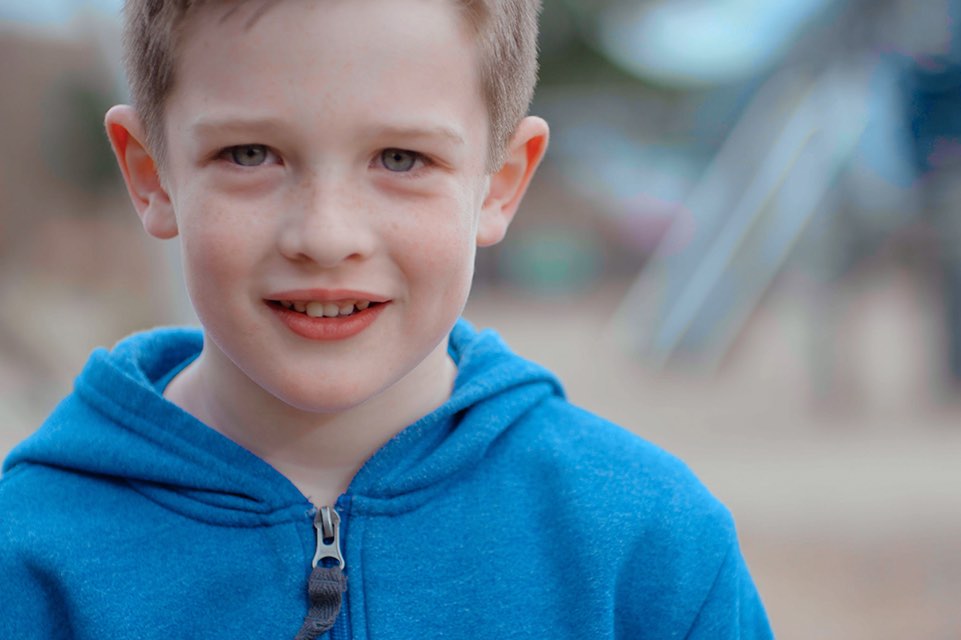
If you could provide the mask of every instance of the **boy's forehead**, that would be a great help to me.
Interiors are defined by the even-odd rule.
[[[192,2],[188,0],[186,13],[175,27],[177,33],[174,45],[178,51],[174,59],[182,58],[184,39],[197,38],[208,41],[208,46],[231,46],[229,41],[218,41],[218,38],[250,38],[259,25],[274,12],[293,9],[323,16],[331,16],[337,13],[337,9],[346,5],[377,5],[379,0],[196,0]],[[478,9],[470,7],[478,2],[465,0],[392,0],[393,8],[401,8],[400,12],[391,11],[394,16],[391,22],[394,31],[417,31],[421,29],[419,22],[421,13],[418,9],[443,7],[458,19],[456,31],[470,42],[471,47],[479,55],[482,49],[477,38],[476,21],[472,16]],[[344,50],[357,49],[348,43]]]
[[[203,4],[212,5],[213,10],[218,11],[220,22],[226,22],[234,18],[242,20],[247,28],[251,27],[263,16],[282,2],[300,2],[304,0],[207,0]],[[326,0],[315,0],[313,4],[318,4]]]
[[[346,60],[371,43],[361,44],[368,31],[375,31],[390,37],[400,34],[411,40],[423,38],[426,23],[430,20],[432,40],[446,43],[451,56],[468,50],[476,63],[480,52],[471,29],[465,27],[467,21],[461,20],[461,2],[454,0],[200,0],[191,5],[194,14],[179,29],[177,65],[181,71],[220,49],[233,49],[253,44],[266,45],[265,49],[285,46],[284,42],[304,44],[301,48],[306,55],[320,50],[309,41],[316,32],[311,30],[321,17],[324,22],[339,22],[335,36],[342,46],[337,50],[325,49],[327,57],[322,59],[311,55],[286,61],[284,67],[306,67],[331,61]],[[262,28],[277,13],[301,16],[281,34]],[[364,25],[349,8],[366,6],[373,7]],[[430,67],[434,61],[423,59],[415,62],[418,67]],[[439,13],[446,13],[455,19],[431,19]],[[378,14],[390,16],[376,21]],[[437,7],[445,7],[446,11],[438,12]],[[226,62],[233,62],[228,56]],[[189,54],[190,60],[183,59]]]
[[[224,23],[234,19],[240,20],[245,28],[249,28],[253,26],[265,15],[275,8],[283,4],[299,3],[312,10],[323,11],[325,7],[329,7],[334,4],[347,2],[360,3],[368,0],[197,0],[187,5],[187,14],[206,10],[211,12],[218,22]],[[472,20],[466,18],[472,11],[476,12],[475,2],[459,0],[415,0],[419,2],[448,6],[454,8],[465,17],[464,25],[469,27],[474,24]],[[185,20],[189,23],[191,18],[185,15]]]
[[[189,5],[181,19],[181,24],[177,25],[181,33],[181,38],[186,34],[190,34],[198,29],[206,29],[228,25],[233,26],[240,25],[246,30],[251,29],[267,14],[282,3],[301,2],[301,0],[203,0]],[[319,3],[326,0],[315,0]]]
[[[447,147],[482,148],[486,154],[488,126],[486,105],[482,93],[476,47],[466,46],[470,35],[454,27],[460,19],[449,0],[248,0],[237,3],[216,0],[198,7],[191,25],[182,32],[176,84],[167,106],[167,131],[179,130],[193,139],[232,131],[288,134],[293,130],[315,133],[333,126],[348,128],[360,138],[422,139],[440,142]]]

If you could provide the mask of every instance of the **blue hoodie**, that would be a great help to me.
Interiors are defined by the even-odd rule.
[[[567,403],[557,380],[544,369],[511,353],[496,335],[459,322],[451,334],[450,353],[460,368],[451,400],[392,439],[365,464],[336,504],[348,588],[329,639],[519,638],[719,639],[772,637],[766,616],[743,560],[730,515],[677,459],[622,429]],[[166,329],[133,335],[112,350],[95,350],[74,388],[37,433],[14,450],[4,464],[0,490],[0,639],[294,639],[308,611],[308,580],[317,542],[312,505],[286,478],[262,460],[162,398],[163,382],[199,354],[203,335],[196,330]]]

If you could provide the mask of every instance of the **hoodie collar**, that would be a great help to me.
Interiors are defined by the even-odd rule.
[[[61,403],[37,433],[16,448],[4,463],[4,474],[28,462],[125,482],[150,498],[193,518],[238,526],[260,524],[301,517],[309,503],[294,485],[267,463],[166,400],[158,390],[157,382],[197,356],[203,344],[202,332],[194,329],[158,329],[129,337],[110,350],[96,349],[76,382],[74,392]],[[476,465],[518,418],[547,397],[564,395],[558,380],[545,369],[513,354],[493,331],[478,332],[463,319],[452,330],[449,350],[459,370],[449,402],[400,432],[367,461],[349,486],[354,510],[389,513],[415,508],[457,475]]]

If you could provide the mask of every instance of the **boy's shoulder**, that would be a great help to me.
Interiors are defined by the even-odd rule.
[[[602,510],[609,519],[623,515],[640,532],[638,525],[655,529],[663,527],[665,536],[686,528],[705,528],[728,543],[736,539],[733,520],[729,511],[703,484],[685,462],[669,452],[621,426],[569,402],[561,397],[551,397],[533,409],[517,423],[506,446],[515,447],[525,459],[523,465],[512,465],[513,472],[527,474],[550,486],[552,493],[590,509]]]
[[[461,321],[450,337],[460,368],[460,380],[451,399],[452,409],[463,409],[454,434],[428,457],[463,472],[468,467],[452,453],[455,443],[470,451],[475,467],[461,477],[473,477],[483,493],[489,485],[516,486],[520,492],[500,493],[497,499],[502,504],[513,504],[517,495],[536,496],[542,503],[577,509],[613,525],[610,531],[670,538],[686,526],[711,532],[722,546],[736,539],[730,514],[680,459],[636,434],[568,401],[560,381],[548,369],[513,352],[495,331],[478,331]],[[394,464],[409,454],[401,446],[395,456],[387,456]],[[430,475],[430,465],[423,465],[417,475]],[[377,472],[388,471],[375,465]]]
[[[55,576],[69,565],[70,556],[95,540],[102,539],[122,523],[124,516],[112,507],[110,483],[58,468],[41,465],[23,465],[4,473],[0,480],[0,558],[0,572],[6,583],[16,585],[18,597],[9,597],[6,606],[28,605],[32,597],[39,602],[43,599],[36,593],[38,576]]]

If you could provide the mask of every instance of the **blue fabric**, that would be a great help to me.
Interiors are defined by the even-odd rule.
[[[497,638],[770,638],[772,633],[740,552],[731,516],[678,460],[637,437],[568,403],[557,380],[548,371],[511,353],[493,332],[478,333],[462,320],[452,332],[450,350],[460,370],[450,402],[397,435],[365,464],[338,503],[348,585],[344,606],[330,639]],[[165,329],[132,336],[110,351],[95,351],[70,394],[36,434],[10,453],[0,485],[0,637],[40,639],[294,638],[307,610],[307,581],[314,550],[313,509],[305,497],[271,466],[163,399],[155,384],[198,353],[203,337],[195,330]]]

